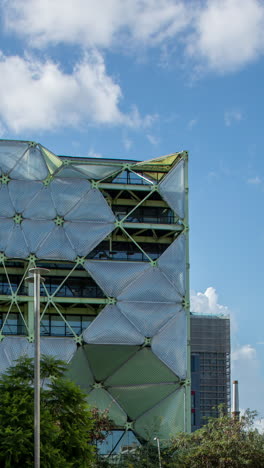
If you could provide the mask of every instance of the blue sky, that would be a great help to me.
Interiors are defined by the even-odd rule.
[[[256,409],[264,416],[264,405],[262,394],[264,390],[263,275],[264,220],[262,214],[264,180],[263,137],[264,3],[260,0],[96,0],[27,0],[1,0],[0,89],[0,138],[37,140],[57,154],[138,159],[146,159],[186,149],[190,154],[190,237],[191,281],[194,310],[206,313],[219,312],[230,313],[232,318],[233,378],[239,378],[241,407]]]

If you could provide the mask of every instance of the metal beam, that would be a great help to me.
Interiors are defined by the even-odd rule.
[[[125,228],[134,229],[148,229],[153,230],[151,229],[160,230],[164,230],[171,231],[180,232],[184,230],[184,226],[180,224],[171,224],[151,223],[142,223],[138,222],[138,223],[125,222],[121,225]]]

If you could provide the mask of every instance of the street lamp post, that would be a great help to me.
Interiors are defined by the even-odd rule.
[[[158,456],[159,458],[159,468],[162,468],[161,461],[160,445],[160,441],[158,437],[156,437],[153,439],[157,441]]]
[[[34,340],[35,344],[34,359],[34,468],[40,468],[40,282],[43,282],[45,279],[40,276],[50,271],[48,269],[40,268],[29,268],[30,277],[26,278],[28,282],[34,283]]]

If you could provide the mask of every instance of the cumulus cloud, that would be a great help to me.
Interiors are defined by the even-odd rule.
[[[264,4],[259,0],[210,0],[197,13],[194,25],[194,31],[188,40],[187,53],[196,60],[198,59],[206,68],[222,73],[236,70],[258,58],[264,52]]]
[[[247,181],[247,183],[254,185],[258,185],[262,183],[262,179],[258,176],[254,176],[256,177],[249,178]]]
[[[218,303],[218,295],[214,287],[208,287],[204,293],[200,292],[195,293],[193,290],[191,293],[191,311],[201,314],[218,314],[225,315],[229,313],[228,307]]]
[[[78,126],[84,124],[112,124],[117,125],[121,124],[136,128],[141,126],[147,127],[152,124],[154,116],[141,117],[137,108],[133,108],[129,114],[122,113],[119,106],[122,96],[121,88],[107,73],[102,55],[96,51],[91,51],[90,54],[86,53],[82,60],[76,64],[71,74],[65,73],[58,64],[50,60],[43,61],[35,60],[30,56],[25,57],[15,56],[6,56],[0,52],[0,120],[3,125],[17,133],[28,130],[34,131],[55,129],[60,126]]]
[[[233,123],[241,121],[243,119],[243,115],[241,111],[233,109],[225,112],[224,117],[225,125],[227,126],[231,126]]]

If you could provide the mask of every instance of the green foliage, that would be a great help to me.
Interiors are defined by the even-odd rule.
[[[42,380],[41,399],[41,466],[48,468],[81,468],[92,467],[95,454],[91,436],[94,424],[91,412],[87,404],[86,395],[73,383],[63,377],[66,366],[64,362],[48,356],[43,356],[41,362],[41,376]],[[15,366],[9,368],[6,374],[0,377],[0,466],[7,468],[25,467],[33,467],[34,440],[33,435],[34,408],[33,410],[34,391],[32,385],[34,372],[32,360],[27,357],[21,357]]]

